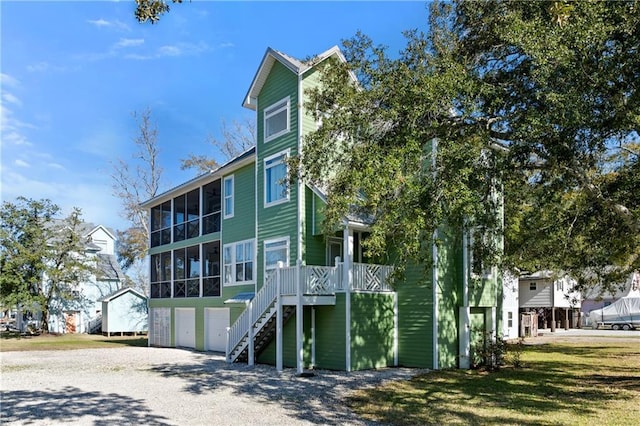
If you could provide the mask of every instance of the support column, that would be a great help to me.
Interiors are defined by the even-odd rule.
[[[351,300],[352,272],[353,246],[353,231],[348,228],[346,225],[343,231],[343,242],[344,260],[343,265],[345,296],[345,342],[346,346],[345,351],[345,368],[347,372],[351,371]]]
[[[316,337],[315,333],[316,325],[316,309],[314,305],[311,308],[311,368],[315,368],[316,364]]]
[[[280,373],[283,369],[283,326],[282,309],[281,286],[281,269],[283,266],[283,262],[279,261],[277,264],[276,275],[276,314],[276,370]]]
[[[556,330],[556,324],[555,311],[555,307],[552,307],[551,310],[551,332],[555,332]]]
[[[303,352],[303,294],[301,274],[302,270],[300,260],[298,260],[296,267],[296,337],[297,371],[300,375],[303,371],[303,364],[304,363]]]
[[[394,365],[396,368],[399,364],[399,360],[398,345],[399,339],[398,316],[398,294],[395,290],[393,294],[394,312],[394,340],[393,345],[394,361]]]
[[[569,317],[568,312],[569,314],[569,308],[566,308],[564,309],[565,313],[564,326],[565,330],[568,330],[569,328]]]
[[[251,300],[248,305],[249,315],[249,319],[248,342],[248,365],[253,367],[255,359],[254,338],[255,338],[254,333],[254,319],[253,304],[253,300]]]
[[[470,318],[469,293],[469,254],[468,252],[469,240],[466,228],[463,232],[463,256],[462,267],[463,271],[462,294],[462,305],[459,309],[458,340],[459,346],[459,369],[469,369],[471,366],[471,341]]]

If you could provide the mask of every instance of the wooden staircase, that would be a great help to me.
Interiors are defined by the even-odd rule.
[[[256,357],[262,352],[275,337],[277,320],[275,303],[268,312],[263,315],[265,321],[259,321],[254,328],[254,351]],[[248,341],[247,343],[248,335],[243,340],[242,344],[237,346],[236,351],[235,362],[248,362]],[[295,306],[283,306],[282,316],[284,325],[292,317],[295,312]]]

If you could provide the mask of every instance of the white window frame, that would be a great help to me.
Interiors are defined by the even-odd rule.
[[[290,130],[290,95],[274,103],[270,106],[264,109],[263,116],[263,128],[264,142],[266,143],[289,132]],[[267,136],[267,123],[268,119],[278,114],[284,110],[286,113],[286,125],[285,129],[271,135]]]
[[[227,244],[224,245],[222,251],[222,276],[221,278],[223,286],[227,286],[246,285],[255,284],[257,271],[256,268],[256,244],[255,239],[249,239],[247,240],[239,241]],[[237,281],[235,271],[237,263],[236,254],[236,250],[239,245],[243,246],[248,243],[251,243],[252,247],[251,257],[252,269],[252,279],[244,281]],[[231,265],[232,270],[230,276],[231,280],[227,282],[227,270],[226,272],[227,265]],[[226,252],[229,247],[231,254],[231,259],[227,258]],[[246,261],[242,262],[246,264]],[[230,260],[230,262],[226,261]]]
[[[266,277],[269,271],[276,269],[277,265],[271,266],[267,266],[267,253],[270,251],[277,251],[282,249],[282,246],[278,246],[275,248],[267,248],[267,245],[280,243],[284,242],[285,243],[284,247],[286,251],[284,262],[284,267],[289,267],[290,249],[290,236],[275,238],[274,239],[264,240],[263,245],[264,254],[263,258],[264,276]]]
[[[535,282],[530,282],[529,285],[529,291],[537,291],[537,283]]]
[[[223,217],[226,219],[234,217],[235,205],[234,206],[235,200],[234,194],[235,192],[235,186],[234,175],[231,175],[224,178],[223,183]],[[226,193],[227,185],[226,185],[228,181],[230,181],[231,193],[229,194]],[[227,208],[227,202],[228,198],[230,201],[230,207],[231,205],[230,212]]]
[[[267,190],[268,186],[267,177],[267,169],[274,167],[280,164],[284,164],[285,170],[285,180],[289,173],[288,165],[286,164],[285,159],[289,157],[290,153],[290,150],[285,150],[273,155],[268,157],[263,160],[263,186],[264,206],[265,208],[283,203],[288,202],[290,198],[290,192],[287,184],[284,182],[285,188],[285,196],[274,201],[267,201]],[[278,157],[282,157],[282,160],[267,167],[268,162],[278,158]]]

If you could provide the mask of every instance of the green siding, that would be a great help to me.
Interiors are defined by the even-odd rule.
[[[250,239],[255,237],[255,166],[253,163],[233,172],[234,180],[234,216],[228,219],[223,219],[222,224],[222,243],[225,244]],[[223,197],[222,203],[225,202]]]
[[[264,159],[285,150],[290,149],[290,155],[296,155],[298,142],[298,113],[297,109],[298,101],[297,91],[298,87],[298,77],[283,65],[276,61],[258,97],[257,126],[258,137],[257,146],[257,181],[258,239],[257,274],[258,286],[262,285],[264,278],[264,240],[289,236],[290,244],[289,266],[295,265],[298,254],[297,240],[298,230],[298,209],[297,205],[298,193],[296,184],[291,185],[289,189],[289,201],[279,204],[264,208]],[[290,97],[290,132],[266,143],[264,141],[264,109],[288,96]]]
[[[500,282],[495,275],[488,279],[469,279],[469,302],[471,307],[487,307],[496,306],[497,301],[496,300],[498,289],[501,287],[497,284]]]
[[[394,340],[394,298],[392,294],[351,293],[351,370],[381,368],[393,365],[394,358],[393,354]]]
[[[283,367],[293,368],[297,368],[296,349],[297,344],[296,339],[296,327],[297,319],[295,311],[283,327]],[[311,365],[311,307],[303,307],[303,362],[305,369]],[[258,363],[276,365],[276,341],[275,337],[259,355],[257,358]]]
[[[336,306],[320,306],[316,307],[316,366],[321,369],[340,370],[345,370],[346,364],[346,340],[345,317],[345,294],[336,294]]]
[[[305,220],[304,247],[304,258],[307,265],[326,265],[326,243],[323,235],[318,235],[314,230],[313,220],[314,220],[314,200],[315,198],[316,209],[321,200],[308,188],[306,188],[305,205]]]
[[[407,267],[404,281],[397,284],[398,302],[398,360],[400,365],[409,367],[428,368],[433,368],[433,300],[431,271],[416,265]]]
[[[439,234],[441,241],[438,251],[438,286],[437,290],[438,302],[438,345],[439,369],[456,368],[458,365],[459,341],[458,339],[459,309],[462,304],[461,284],[463,279],[462,266],[462,239],[456,232],[450,232],[441,229]]]

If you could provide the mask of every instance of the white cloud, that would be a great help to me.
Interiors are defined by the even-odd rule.
[[[38,72],[42,73],[51,71],[56,72],[62,72],[68,69],[65,67],[51,64],[45,61],[42,61],[34,64],[27,65],[26,69],[30,72]]]
[[[116,49],[139,46],[143,44],[144,44],[144,39],[133,39],[121,38],[112,48]]]
[[[118,20],[111,21],[101,18],[93,20],[87,20],[88,23],[95,26],[99,28],[106,28],[113,29],[121,31],[129,31],[130,27],[125,23]]]
[[[20,86],[20,82],[16,79],[13,77],[9,75],[4,73],[0,73],[0,83],[2,86],[6,86],[14,88],[16,88]]]
[[[19,167],[26,168],[30,167],[30,164],[20,159],[16,159],[14,162],[15,165]]]
[[[4,102],[11,103],[20,106],[22,106],[22,102],[17,97],[10,93],[2,93],[2,98]]]
[[[30,146],[31,144],[23,133],[23,129],[28,128],[35,128],[35,126],[31,124],[23,122],[15,118],[12,110],[10,109],[4,103],[0,105],[0,131],[2,134],[2,142],[8,144]]]
[[[50,163],[49,162],[48,167],[55,169],[62,170],[66,170],[66,168],[62,165],[58,163]]]
[[[183,52],[178,46],[172,45],[167,45],[160,47],[158,50],[158,55],[161,56],[180,56]]]

